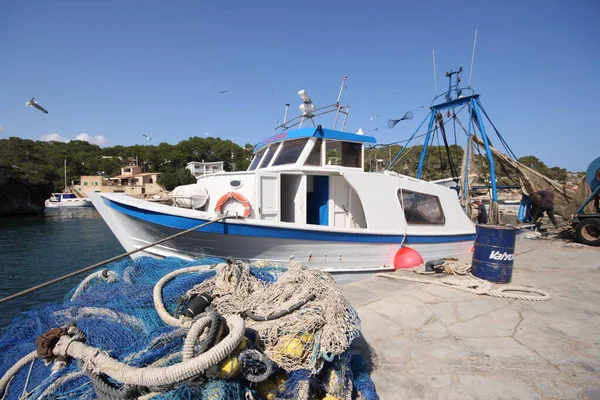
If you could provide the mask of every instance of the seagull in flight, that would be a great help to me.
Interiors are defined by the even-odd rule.
[[[374,120],[378,118],[379,116],[379,114],[376,115],[371,117],[370,120]]]
[[[34,100],[36,99],[32,97],[27,103],[26,101],[26,106],[28,107],[32,106],[37,109],[46,114],[49,112],[45,109]]]
[[[147,139],[147,140],[151,140],[152,138],[144,134],[141,135]]]
[[[225,91],[220,91],[219,94],[223,94],[228,92],[228,90],[223,90]]]

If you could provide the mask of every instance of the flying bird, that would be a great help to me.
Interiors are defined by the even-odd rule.
[[[225,91],[220,91],[219,94],[223,94],[228,92],[228,90],[223,90]]]
[[[35,101],[35,98],[30,98],[32,99],[27,102],[26,101],[26,106],[28,107],[32,106],[44,113],[46,114],[49,112],[45,109]]]
[[[379,114],[376,115],[371,117],[370,120],[374,120],[378,118],[379,116]]]
[[[141,135],[147,139],[147,140],[151,140],[152,138],[144,134]]]
[[[210,136],[210,134],[209,133],[205,133],[206,136]]]

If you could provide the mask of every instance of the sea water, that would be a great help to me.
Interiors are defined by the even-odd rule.
[[[7,217],[0,218],[0,298],[1,298],[105,260],[125,252],[123,248],[94,208],[57,208],[45,210],[44,214]],[[23,296],[0,304],[0,328],[4,327],[22,312],[49,302],[61,302],[67,292],[92,271],[90,271]]]

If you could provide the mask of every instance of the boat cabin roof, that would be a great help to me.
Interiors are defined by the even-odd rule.
[[[263,140],[257,144],[253,152],[256,154],[257,152],[269,144],[296,139],[315,137],[319,137],[324,139],[360,143],[376,143],[376,139],[372,136],[360,135],[359,134],[320,128],[311,127],[309,128],[303,128],[277,133]]]
[[[254,157],[248,169],[250,171],[257,169],[272,168],[281,168],[285,169],[303,167],[364,168],[364,143],[377,143],[374,137],[322,128],[320,126],[316,128],[306,128],[281,132],[263,140],[254,149]]]

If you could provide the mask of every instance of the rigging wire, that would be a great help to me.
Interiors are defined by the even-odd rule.
[[[396,157],[393,162],[392,162],[388,168],[389,169],[391,169],[404,155],[402,154],[404,150],[405,146],[396,156]],[[416,137],[414,136],[416,132],[406,141],[409,142]],[[460,113],[467,105],[468,104],[464,104],[460,109],[458,113]],[[422,135],[421,136],[425,136],[430,133],[434,131],[432,130],[426,132]],[[422,125],[425,121],[423,121]],[[420,127],[416,130],[420,129]],[[420,137],[419,136],[415,136],[418,137]]]

